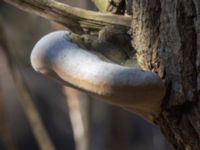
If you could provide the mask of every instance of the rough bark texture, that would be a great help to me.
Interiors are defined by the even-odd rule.
[[[122,15],[126,13],[129,15],[132,15],[132,0],[108,0],[108,2],[107,11],[112,13],[113,14],[117,14]]]
[[[112,13],[115,14],[119,14],[123,15],[125,12],[126,3],[125,0],[109,0],[108,6],[107,10]]]
[[[200,17],[200,0],[133,0],[133,9],[132,32],[133,39],[132,44],[137,52],[137,57],[138,61],[143,68],[157,72],[162,77],[166,84],[167,90],[165,99],[163,100],[162,113],[157,121],[157,123],[167,138],[174,146],[178,150],[199,150],[200,144],[200,107],[199,103],[200,95]]]

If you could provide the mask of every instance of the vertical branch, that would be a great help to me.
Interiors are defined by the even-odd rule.
[[[81,103],[81,102],[85,104],[83,107],[81,107],[82,112],[83,116],[82,115],[83,119],[85,128],[87,139],[87,150],[90,150],[91,148],[91,137],[92,121],[92,112],[93,104],[90,96],[86,95],[86,97],[85,101],[83,101],[80,99],[80,95],[79,97],[80,105]]]
[[[75,90],[68,87],[64,87],[64,92],[66,97],[69,110],[69,113],[72,125],[73,132],[77,150],[89,150],[90,148],[90,129],[91,121],[90,123],[91,117],[91,105],[90,105],[88,100],[86,99],[85,99],[87,102],[84,101],[84,104],[81,104],[80,99],[81,96],[83,99],[83,95],[79,92]]]
[[[25,84],[19,73],[19,72],[14,76],[15,82],[15,84],[21,97],[20,99],[21,105],[22,105],[24,110],[26,114],[32,130],[38,144],[41,150],[55,150],[55,148],[42,122],[42,120],[37,110],[34,105],[33,101],[29,93],[28,89]]]

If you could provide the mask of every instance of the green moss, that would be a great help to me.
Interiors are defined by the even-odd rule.
[[[69,37],[71,41],[77,44],[80,48],[85,49],[93,53],[94,53],[104,60],[107,61],[116,63],[124,66],[137,67],[138,67],[137,63],[136,58],[128,58],[127,55],[124,50],[119,48],[114,45],[107,42],[99,42],[98,39],[93,39],[91,36],[87,35],[79,35],[74,33],[70,33]]]

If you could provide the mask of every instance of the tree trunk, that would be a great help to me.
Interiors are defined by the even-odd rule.
[[[174,146],[176,150],[199,150],[200,144],[200,107],[199,103],[200,95],[200,14],[200,0],[133,0],[133,10],[132,33],[133,41],[132,39],[132,44],[136,50],[137,58],[141,66],[146,69],[151,70],[158,73],[165,83],[167,88],[166,91],[166,96],[163,101],[162,112],[157,122],[166,137]]]

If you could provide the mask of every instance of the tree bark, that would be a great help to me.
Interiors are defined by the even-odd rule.
[[[137,52],[137,58],[140,65],[144,68],[158,73],[165,83],[167,88],[165,97],[162,106],[162,112],[157,122],[167,139],[172,143],[176,150],[198,150],[200,146],[200,130],[199,126],[200,122],[200,107],[199,103],[200,95],[200,17],[200,1],[196,0],[133,0],[132,38],[133,36],[132,44]]]

